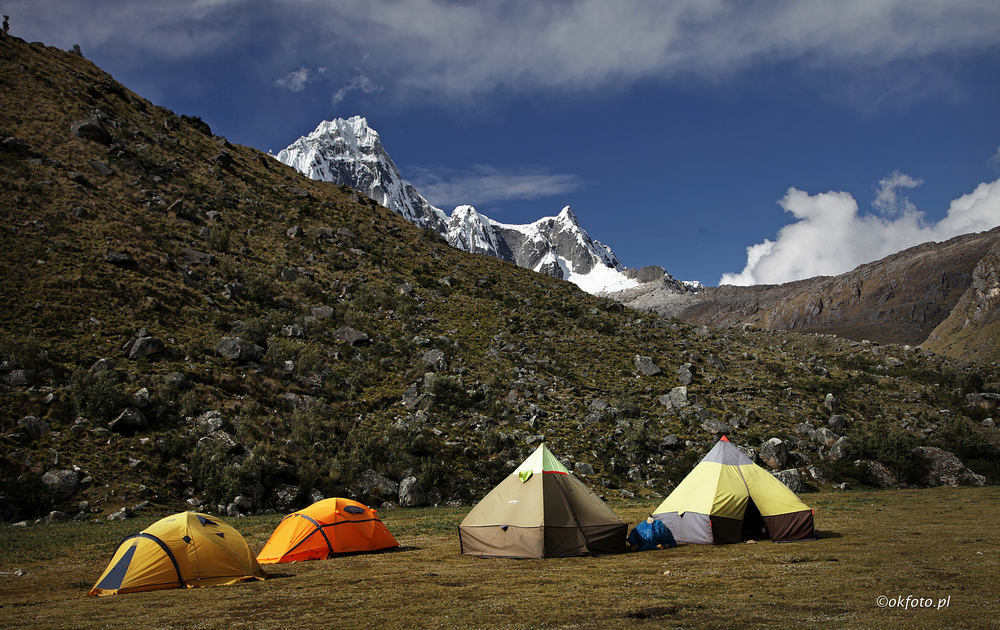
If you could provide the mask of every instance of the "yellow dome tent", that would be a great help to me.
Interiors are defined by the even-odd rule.
[[[778,479],[752,461],[724,436],[652,513],[652,517],[664,523],[679,543],[714,544],[737,542],[760,535],[762,528],[775,543],[816,539],[812,510]]]
[[[174,588],[186,588],[230,584],[251,580],[263,580],[266,575],[250,551],[245,539],[233,528],[217,518],[193,512],[184,512],[163,518],[141,532],[128,537],[120,544],[107,568],[87,595],[96,596]]]

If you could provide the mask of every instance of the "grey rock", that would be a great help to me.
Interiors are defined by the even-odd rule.
[[[373,470],[369,469],[361,474],[357,482],[357,486],[361,493],[365,495],[382,497],[397,496],[399,491],[398,484],[379,474]]]
[[[847,458],[849,454],[849,442],[847,436],[841,437],[830,447],[829,457],[835,460]]]
[[[577,462],[573,465],[575,470],[578,474],[586,476],[591,476],[595,474],[595,470],[591,464],[584,462]]]
[[[725,371],[726,367],[723,361],[715,354],[711,354],[708,359],[708,363],[717,369],[721,371]]]
[[[140,431],[148,427],[148,422],[142,412],[135,408],[126,408],[119,416],[109,423],[108,427],[111,431],[127,437],[131,436]]]
[[[787,462],[788,451],[784,441],[779,438],[771,438],[762,444],[758,455],[762,461],[772,468],[779,469],[784,468]]]
[[[801,423],[796,425],[795,430],[799,435],[808,435],[816,429],[812,424],[808,423]]]
[[[85,120],[76,122],[71,125],[70,131],[73,136],[83,138],[104,145],[110,145],[112,141],[112,136],[105,128],[99,115],[94,115]]]
[[[32,369],[15,369],[7,373],[4,377],[4,381],[11,386],[20,387],[30,387],[34,384],[36,377],[36,371]]]
[[[224,337],[217,342],[216,351],[219,355],[231,361],[242,363],[261,360],[265,353],[263,348],[237,337]]]
[[[790,469],[773,472],[771,474],[783,483],[791,490],[796,493],[801,493],[805,491],[806,487],[801,475],[797,469]]]
[[[122,507],[122,508],[114,512],[107,517],[107,521],[123,521],[130,518],[134,518],[135,514],[130,508],[126,507]]]
[[[690,403],[688,396],[688,388],[685,386],[680,386],[672,389],[668,396],[671,408],[680,409],[688,406]]]
[[[110,371],[114,370],[114,364],[110,359],[103,358],[96,361],[91,367],[89,371],[94,374],[97,374],[101,372]]]
[[[828,419],[827,424],[833,429],[839,430],[843,429],[847,426],[848,422],[848,418],[844,416],[835,414]]]
[[[727,434],[732,432],[733,428],[727,423],[714,419],[710,419],[701,424],[702,429],[712,434],[716,434],[720,433]]]
[[[45,524],[50,524],[54,522],[65,522],[70,520],[70,516],[64,512],[60,511],[50,511],[43,520]]]
[[[108,251],[105,255],[105,261],[119,268],[129,268],[137,266],[137,261],[132,256],[132,255],[126,252]]]
[[[80,485],[79,473],[71,469],[54,469],[46,472],[42,477],[42,482],[50,489],[57,500],[62,500],[70,497],[76,492]]]
[[[163,341],[156,337],[148,336],[137,338],[129,351],[129,359],[137,359],[141,357],[163,353],[166,347]]]
[[[681,444],[680,438],[676,435],[671,434],[666,436],[661,440],[660,445],[661,449],[673,450],[680,448]]]
[[[832,413],[835,413],[837,410],[838,403],[835,396],[831,393],[828,393],[825,398],[824,403],[825,408]]]
[[[246,287],[242,283],[236,282],[228,283],[223,286],[223,296],[232,300],[241,300],[246,294]]]
[[[305,234],[304,230],[298,226],[293,226],[286,231],[286,235],[290,238],[302,238]]]
[[[51,426],[46,422],[33,415],[30,415],[18,420],[17,425],[32,439],[39,439],[50,432]]]
[[[859,460],[855,462],[856,465],[867,464],[869,475],[872,481],[878,486],[884,488],[892,487],[896,485],[898,481],[896,475],[884,464],[878,461],[864,460]]]
[[[912,452],[914,456],[924,460],[927,464],[929,471],[923,480],[924,484],[931,487],[940,486],[946,486],[955,487],[960,485],[983,486],[986,481],[985,477],[977,474],[970,470],[952,453],[936,447],[915,447]]]
[[[634,358],[635,367],[643,374],[647,376],[653,376],[661,373],[662,369],[654,363],[650,357],[637,355]]]
[[[100,161],[94,160],[89,163],[92,169],[102,176],[108,177],[114,174],[114,170],[104,163]]]
[[[356,346],[362,344],[370,343],[370,339],[367,334],[359,331],[347,326],[343,326],[334,332],[334,338],[345,342],[352,346]]]
[[[422,355],[422,360],[428,364],[436,372],[441,372],[446,370],[448,366],[447,360],[445,354],[439,349],[426,350]]]
[[[825,446],[830,447],[837,442],[838,436],[825,427],[822,427],[811,432],[810,431],[809,437],[814,441]]]
[[[311,314],[318,319],[327,319],[333,317],[335,314],[335,309],[330,306],[323,306],[319,307],[311,308]]]
[[[400,482],[398,491],[399,505],[403,507],[415,507],[426,503],[426,496],[422,487],[416,477],[409,476],[405,478]]]

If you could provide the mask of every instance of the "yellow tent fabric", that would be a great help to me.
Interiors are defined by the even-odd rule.
[[[172,588],[190,588],[237,583],[250,580],[264,580],[266,575],[250,551],[245,539],[233,528],[218,518],[193,512],[184,512],[161,519],[143,531],[127,538],[120,544],[107,568],[86,595],[97,596]]]
[[[751,524],[748,519],[752,518],[764,526],[773,540],[782,541],[815,539],[812,510],[805,504],[785,485],[751,460],[723,437],[704,458],[661,503],[653,512],[653,517],[662,522],[670,529],[677,541],[704,544],[740,541]]]

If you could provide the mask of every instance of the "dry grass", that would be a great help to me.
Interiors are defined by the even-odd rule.
[[[992,628],[998,613],[1000,533],[994,524],[1000,516],[998,487],[810,495],[822,540],[790,544],[757,543],[712,547],[684,545],[674,550],[602,557],[534,560],[476,559],[459,554],[455,529],[466,509],[395,510],[382,515],[403,546],[399,551],[269,567],[271,578],[264,582],[185,591],[171,590],[90,599],[83,595],[104,568],[119,537],[148,525],[152,516],[119,524],[72,524],[18,528],[0,526],[0,626],[34,628],[276,628],[321,626],[399,628],[718,628],[779,627],[894,628],[933,627]],[[229,519],[259,551],[279,516]],[[635,501],[612,504],[621,517],[634,524],[656,505]],[[879,597],[911,599],[910,610],[877,606]],[[932,608],[912,608],[919,598],[931,601]]]

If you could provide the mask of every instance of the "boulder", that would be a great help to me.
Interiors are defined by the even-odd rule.
[[[733,429],[729,424],[715,419],[709,419],[701,424],[701,428],[707,432],[713,434],[721,433],[726,434],[731,433]]]
[[[829,417],[827,422],[828,426],[833,429],[840,430],[845,428],[848,423],[848,419],[844,416],[835,414]]]
[[[129,359],[137,359],[146,356],[163,353],[166,348],[164,342],[157,337],[149,336],[144,336],[135,340],[129,352]]]
[[[403,479],[399,485],[398,495],[399,499],[399,505],[403,507],[415,507],[426,503],[426,496],[422,487],[416,477],[409,476]]]
[[[265,350],[261,347],[237,337],[224,337],[217,342],[216,352],[223,357],[231,361],[242,363],[261,360],[265,354]]]
[[[652,361],[651,357],[636,355],[634,358],[635,368],[645,376],[652,376],[660,374],[663,370]]]
[[[864,460],[858,460],[854,463],[857,465],[867,464],[870,478],[873,483],[878,486],[884,488],[895,486],[897,482],[897,478],[893,472],[884,464],[878,461]]]
[[[426,350],[422,355],[422,359],[436,372],[441,372],[447,369],[447,361],[444,352],[438,349]]]
[[[16,387],[30,387],[34,384],[36,377],[36,371],[32,369],[13,369],[5,375],[3,380],[9,385]]]
[[[680,387],[673,388],[667,396],[668,408],[679,409],[688,406],[690,403],[688,397],[688,390],[686,386],[678,386]],[[661,404],[663,401],[661,398]]]
[[[112,141],[112,136],[104,127],[101,119],[98,115],[94,115],[85,120],[76,122],[71,125],[70,131],[73,136],[83,138],[104,145],[110,145]]]
[[[788,453],[784,441],[779,438],[772,438],[763,443],[760,448],[758,455],[761,460],[769,466],[776,469],[782,469],[786,465]]]
[[[138,409],[130,407],[122,411],[120,415],[108,424],[108,428],[112,431],[126,437],[130,437],[148,426],[148,422],[144,415]]]
[[[913,456],[924,460],[927,465],[928,473],[922,481],[925,485],[933,487],[938,486],[946,486],[955,487],[961,485],[981,486],[985,485],[986,479],[970,470],[952,453],[936,447],[915,447],[912,452]]]
[[[787,469],[770,473],[779,480],[795,493],[801,493],[807,490],[801,475],[797,469]]]
[[[18,420],[17,425],[32,439],[39,439],[45,435],[51,430],[51,426],[46,422],[33,415],[30,415]]]
[[[692,364],[688,363],[684,363],[677,371],[678,378],[681,384],[685,386],[690,384],[693,380]]]
[[[591,476],[595,474],[595,470],[591,464],[584,462],[577,462],[573,465],[575,470],[578,474],[586,476]]]
[[[399,490],[398,484],[370,469],[368,469],[361,474],[357,482],[357,486],[362,495],[383,497],[398,496]]]
[[[829,457],[834,460],[847,458],[849,454],[849,443],[848,438],[845,436],[839,438],[830,448]]]
[[[369,343],[370,339],[368,335],[364,333],[347,326],[343,326],[334,332],[334,338],[345,342],[352,346],[356,346],[362,344]]]
[[[71,469],[53,469],[43,474],[42,481],[52,492],[56,500],[63,500],[69,498],[76,492],[80,485],[79,473]]]

